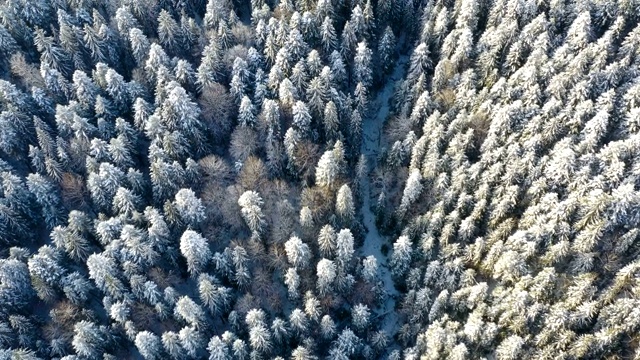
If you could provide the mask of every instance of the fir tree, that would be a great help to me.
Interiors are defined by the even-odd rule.
[[[336,214],[341,217],[345,224],[350,224],[354,220],[355,210],[354,202],[353,197],[351,190],[347,184],[344,184],[339,190],[337,195],[336,202]]]
[[[356,53],[354,57],[354,73],[355,81],[363,83],[365,87],[370,87],[372,83],[373,76],[372,67],[371,69],[372,61],[372,51],[370,50],[365,42],[360,42],[357,46]]]
[[[318,262],[317,267],[317,288],[320,295],[326,295],[332,292],[332,284],[336,276],[336,272],[337,270],[335,264],[331,260],[323,259]]]
[[[311,257],[309,246],[301,241],[301,239],[296,236],[292,236],[285,244],[285,250],[289,261],[294,267],[299,268],[303,268],[307,267]]]
[[[137,334],[135,340],[135,344],[142,356],[146,359],[156,359],[160,357],[161,353],[161,345],[160,338],[154,334],[147,331],[142,331]]]
[[[211,259],[212,255],[206,239],[196,232],[191,230],[186,230],[180,238],[180,250],[182,254],[186,259],[189,272],[194,276],[204,270],[208,263]]]

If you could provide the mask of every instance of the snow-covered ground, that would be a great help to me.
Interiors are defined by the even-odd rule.
[[[362,212],[364,224],[367,230],[367,234],[360,252],[361,256],[373,255],[378,261],[380,277],[384,284],[385,291],[389,294],[382,309],[378,312],[378,321],[382,321],[380,328],[386,331],[391,337],[398,329],[397,319],[394,314],[395,298],[399,293],[395,288],[390,272],[387,266],[387,260],[380,250],[384,241],[375,224],[375,216],[371,209],[371,195],[369,177],[363,182],[363,197]],[[375,162],[380,148],[383,126],[386,119],[389,114],[389,100],[393,95],[394,85],[396,81],[402,78],[408,56],[401,56],[396,63],[393,73],[387,81],[385,86],[380,90],[371,105],[374,110],[374,115],[366,120],[363,125],[363,141],[361,147],[361,151],[367,158],[370,172]]]

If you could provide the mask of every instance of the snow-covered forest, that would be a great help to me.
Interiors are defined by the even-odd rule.
[[[640,359],[640,71],[640,0],[108,0],[1,0],[0,9],[0,359],[114,360],[118,359],[221,360]]]

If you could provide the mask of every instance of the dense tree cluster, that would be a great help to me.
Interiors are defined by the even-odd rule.
[[[389,266],[400,294],[397,358],[448,359],[479,358],[593,359],[637,358],[640,323],[638,295],[638,161],[638,109],[640,29],[636,2],[526,2],[496,1],[428,2],[423,9],[420,29],[409,56],[407,73],[394,89],[393,115],[386,124],[383,147],[376,170],[378,224],[393,238]]]
[[[374,323],[385,295],[381,288],[376,259],[363,260],[367,254],[356,252],[365,235],[360,210],[363,195],[354,170],[361,162],[360,153],[363,123],[373,116],[368,99],[387,79],[396,58],[417,34],[414,25],[421,7],[410,1],[233,1],[223,0],[70,2],[9,0],[0,4],[0,240],[2,247],[0,266],[0,346],[3,358],[111,359],[130,358],[159,359],[246,359],[387,356],[390,337]]]
[[[593,2],[354,0],[180,0],[44,1],[6,0],[0,4],[0,359],[299,359],[583,359],[640,357],[639,251],[640,197],[636,188],[640,163],[640,48],[639,1]]]

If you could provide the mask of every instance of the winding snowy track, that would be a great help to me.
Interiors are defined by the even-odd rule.
[[[360,252],[362,256],[373,255],[377,260],[379,267],[379,275],[384,284],[384,288],[388,295],[382,308],[378,313],[378,321],[382,321],[380,328],[385,330],[390,337],[397,331],[398,326],[397,319],[394,315],[395,299],[399,293],[395,288],[390,272],[387,266],[387,258],[381,253],[381,247],[384,242],[375,225],[375,216],[371,209],[371,191],[368,175],[363,184],[363,203],[361,208],[364,224],[367,230],[367,234]],[[383,126],[389,112],[389,101],[393,94],[393,88],[396,81],[402,78],[405,65],[408,60],[408,56],[401,56],[396,63],[394,70],[386,84],[378,93],[372,105],[375,110],[375,115],[365,121],[363,127],[363,140],[360,152],[366,156],[370,172],[375,162],[379,151]]]

